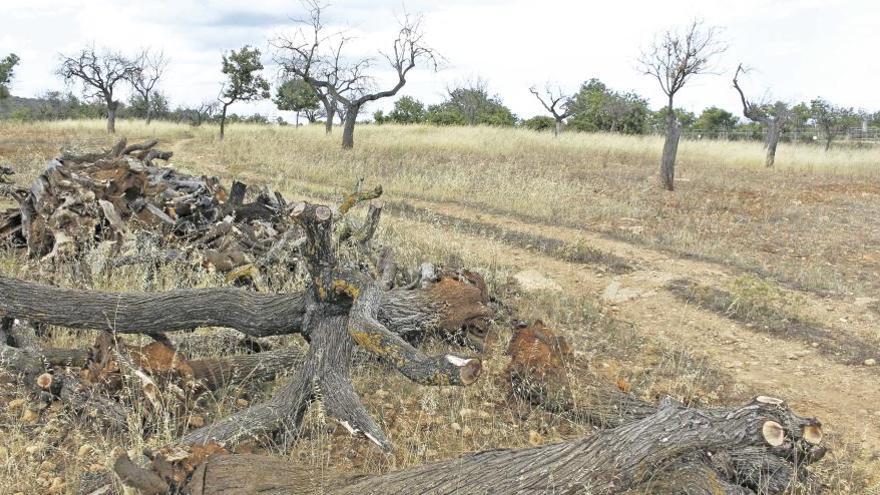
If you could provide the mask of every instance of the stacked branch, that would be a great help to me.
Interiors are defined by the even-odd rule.
[[[234,182],[229,193],[221,186],[217,178],[182,174],[170,167],[157,165],[157,160],[169,160],[173,153],[156,150],[157,140],[129,145],[123,137],[112,149],[102,152],[77,154],[69,151],[51,161],[44,172],[26,190],[3,184],[5,192],[19,203],[19,207],[0,214],[0,243],[27,249],[30,256],[38,258],[62,259],[78,254],[85,247],[101,242],[111,242],[118,256],[113,266],[133,263],[158,262],[185,259],[192,250],[195,258],[224,272],[261,260],[277,246],[289,241],[283,216],[286,203],[280,194],[260,191],[251,202],[245,203],[247,185]],[[154,244],[149,250],[145,239]]]
[[[242,441],[272,435],[294,435],[307,407],[318,399],[329,416],[387,451],[392,445],[359,400],[351,382],[352,357],[356,347],[370,354],[415,382],[426,385],[469,385],[477,379],[482,367],[479,359],[451,354],[425,355],[411,344],[431,334],[483,337],[491,314],[485,282],[475,273],[441,271],[426,263],[415,277],[407,277],[396,265],[388,248],[373,256],[372,241],[382,209],[378,191],[358,192],[339,208],[300,203],[286,209],[288,218],[306,235],[301,251],[310,281],[303,292],[288,294],[261,293],[232,288],[178,290],[162,293],[115,293],[59,288],[0,276],[0,314],[10,318],[28,318],[32,321],[75,329],[102,331],[79,372],[84,390],[116,394],[127,380],[155,410],[170,407],[159,399],[168,391],[182,403],[199,392],[234,383],[242,377],[252,380],[270,379],[280,372],[292,377],[272,399],[187,434],[153,454],[153,476],[127,473],[132,463],[118,462],[120,477],[135,484],[158,477],[165,483],[183,487],[205,452],[229,451]],[[253,338],[299,333],[310,343],[307,351],[285,349],[221,358],[187,359],[172,347],[165,333],[202,327],[229,327]],[[359,225],[349,220],[341,227],[345,212],[356,204],[369,201],[368,219]],[[125,346],[121,334],[147,334],[156,341],[144,347]],[[47,367],[45,374],[54,381],[77,367]],[[3,366],[22,373],[17,361],[5,360]],[[148,492],[151,481],[140,487]]]

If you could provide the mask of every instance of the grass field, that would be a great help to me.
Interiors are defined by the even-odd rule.
[[[835,493],[867,493],[880,487],[880,444],[875,370],[821,353],[799,355],[824,346],[825,329],[839,342],[850,335],[870,350],[880,347],[876,326],[880,306],[874,298],[880,288],[880,148],[823,150],[809,145],[780,145],[775,169],[764,169],[761,143],[686,141],[679,148],[677,192],[662,192],[656,180],[662,138],[570,133],[558,137],[519,129],[362,126],[356,130],[355,150],[340,150],[338,131],[327,137],[320,126],[300,128],[232,124],[221,143],[214,127],[119,122],[118,133],[131,141],[154,136],[175,153],[173,163],[186,171],[220,176],[226,185],[233,177],[281,191],[288,198],[338,198],[360,177],[382,186],[391,207],[378,235],[383,243],[394,246],[402,263],[414,266],[423,260],[454,261],[480,271],[521,320],[540,318],[569,337],[581,362],[611,381],[625,380],[640,396],[654,400],[667,393],[696,406],[741,401],[751,395],[778,393],[804,413],[822,417],[836,450],[819,470]],[[378,472],[486,448],[528,445],[536,433],[542,442],[589,433],[586,428],[537,411],[520,422],[497,412],[505,399],[496,381],[505,364],[502,347],[510,329],[498,324],[498,345],[489,349],[486,378],[463,390],[425,389],[373,368],[357,380],[371,411],[382,411],[383,425],[400,449],[386,457],[324,423],[319,411],[308,418],[312,434],[279,453],[315,467]],[[13,386],[4,387],[0,400],[16,401],[1,414],[0,493],[73,492],[79,474],[100,470],[114,442],[133,448],[160,445],[175,435],[169,418],[156,418],[154,424],[134,428],[123,438],[100,438],[69,426],[72,419],[57,415],[32,422],[19,421],[28,404]],[[63,146],[109,147],[116,138],[105,135],[102,122],[0,123],[0,162],[17,170],[16,180],[26,185]],[[736,306],[694,305],[664,290],[666,282],[683,276],[694,277],[703,285],[725,287]],[[795,336],[770,334],[759,319],[751,319],[749,304],[821,328],[806,341]],[[65,277],[8,253],[0,257],[1,273],[64,284]],[[527,293],[511,287],[510,277],[524,269],[535,269],[559,283],[562,290]],[[92,287],[119,290],[143,289],[144,274],[133,268],[110,277],[95,274]],[[163,271],[158,287],[221,285],[222,278],[206,273],[185,276]],[[238,408],[236,390],[214,400],[206,419]],[[639,294],[623,300],[607,296],[613,280]],[[89,338],[59,330],[52,334],[57,346]],[[462,418],[461,410],[488,411],[491,415]],[[765,304],[762,294],[773,294],[772,304]],[[153,432],[144,442],[141,428]]]

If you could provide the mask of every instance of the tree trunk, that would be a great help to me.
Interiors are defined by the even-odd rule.
[[[349,149],[353,148],[354,140],[354,130],[357,116],[359,112],[359,107],[353,106],[346,109],[345,117],[342,140],[342,149]]]
[[[152,118],[152,110],[149,97],[149,92],[148,92],[144,94],[144,99],[146,106],[146,125],[150,125]]]
[[[223,138],[224,140],[225,123],[227,112],[228,105],[224,103],[222,110],[220,124],[220,129],[219,138],[222,142]]]
[[[295,113],[295,128],[298,128],[299,126],[300,113],[301,112],[297,111]]]
[[[674,114],[672,107],[670,105],[669,110],[670,114],[667,118],[667,128],[663,151],[661,159],[661,180],[663,187],[669,191],[674,191],[675,165],[678,145],[681,134],[681,126]]]
[[[556,119],[555,123],[554,132],[554,136],[556,136],[560,135],[563,131],[563,121],[560,119]]]
[[[108,133],[115,134],[115,129],[116,113],[118,108],[119,102],[117,101],[108,100],[107,103],[107,129]]]
[[[260,456],[219,456],[210,458],[198,468],[188,489],[191,494],[228,494],[261,492],[304,494],[317,492],[338,495],[370,494],[381,495],[421,493],[440,494],[544,493],[565,494],[613,494],[633,490],[638,493],[749,494],[757,490],[767,494],[778,494],[808,475],[803,466],[821,458],[826,451],[810,433],[818,427],[818,421],[795,414],[777,399],[759,397],[747,406],[712,410],[692,409],[665,399],[654,414],[618,427],[566,442],[524,449],[501,449],[485,451],[376,476],[359,477],[333,471],[314,473],[281,460],[273,460]]]
[[[775,163],[775,157],[778,144],[780,137],[780,124],[777,118],[769,119],[766,124],[768,133],[766,147],[767,148],[765,164],[766,168],[772,168]]]
[[[325,134],[332,134],[333,122],[335,115],[335,106],[328,101],[324,103],[325,105],[326,120],[325,123]]]

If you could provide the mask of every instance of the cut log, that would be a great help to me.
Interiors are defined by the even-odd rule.
[[[800,448],[814,449],[804,442],[803,429],[819,422],[794,414],[785,404],[769,404],[756,400],[742,407],[702,410],[692,409],[667,399],[650,416],[579,439],[532,448],[492,450],[377,476],[354,476],[331,472],[315,473],[284,460],[250,455],[213,456],[207,459],[187,488],[193,494],[232,494],[257,492],[304,494],[318,492],[340,495],[366,494],[381,495],[422,493],[435,494],[549,493],[559,494],[666,493],[713,494],[781,493],[802,477],[806,465],[797,463]],[[786,441],[785,446],[771,446],[762,435],[763,426],[768,420],[784,425]],[[784,467],[788,478],[776,476],[774,482],[756,481],[758,476]]]

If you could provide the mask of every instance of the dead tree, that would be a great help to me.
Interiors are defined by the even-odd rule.
[[[530,92],[536,97],[541,104],[553,117],[555,121],[554,136],[557,136],[563,132],[565,119],[572,115],[573,111],[569,107],[570,97],[563,95],[560,89],[554,89],[548,84],[544,89],[545,97],[541,96],[534,86],[530,88]]]
[[[765,166],[769,168],[774,166],[777,147],[780,138],[782,125],[788,117],[788,107],[782,102],[778,102],[771,107],[769,105],[751,102],[746,98],[738,80],[739,74],[747,72],[745,68],[739,63],[733,79],[733,85],[739,94],[743,107],[743,113],[745,117],[764,126],[767,133],[764,144],[767,151],[765,162]]]
[[[397,75],[397,82],[389,90],[372,91],[372,79],[364,73],[372,64],[372,59],[363,59],[347,63],[343,50],[349,39],[343,34],[325,35],[321,15],[325,6],[313,0],[309,0],[304,3],[309,10],[309,19],[299,21],[303,26],[291,36],[275,39],[272,44],[278,49],[276,60],[288,74],[300,77],[321,92],[326,92],[328,98],[345,107],[345,118],[343,125],[342,148],[352,148],[354,141],[354,128],[361,108],[369,102],[396,95],[405,84],[407,74],[419,64],[425,63],[437,69],[436,52],[425,43],[421,23],[421,17],[405,14],[401,21],[401,27],[389,53],[380,52]],[[328,122],[332,118],[329,114],[333,111],[328,106]]]
[[[725,494],[781,494],[797,483],[812,484],[807,466],[825,456],[820,422],[796,415],[782,400],[759,396],[745,406],[703,410],[690,408],[667,398],[662,401],[654,413],[639,420],[570,441],[524,449],[495,449],[376,476],[358,476],[332,471],[316,473],[281,459],[257,455],[224,455],[220,450],[205,454],[185,488],[189,494],[239,494],[260,492],[304,494],[319,492],[337,495],[369,494],[382,495],[420,493],[443,494],[536,493],[578,494],[652,493]],[[127,483],[140,488],[146,493],[164,493],[174,483],[152,471],[133,465],[122,451],[116,453],[116,470]]]
[[[700,21],[693,21],[684,32],[667,31],[660,35],[650,47],[641,54],[639,62],[641,72],[656,79],[667,98],[666,114],[666,135],[661,162],[660,178],[663,187],[670,191],[674,190],[674,168],[681,131],[681,125],[674,112],[674,97],[686,84],[694,76],[710,72],[712,59],[727,48],[719,42],[717,28],[704,26]]]
[[[136,60],[137,70],[132,73],[129,80],[133,88],[143,99],[146,109],[146,124],[149,125],[152,119],[152,109],[150,97],[154,88],[163,75],[169,63],[163,52],[151,53],[149,49],[144,49]]]
[[[115,94],[118,83],[131,79],[138,71],[138,64],[118,53],[106,51],[99,53],[92,47],[82,49],[76,56],[60,55],[61,63],[57,74],[67,82],[78,80],[82,83],[84,95],[88,98],[98,98],[104,102],[107,112],[107,129],[109,133],[115,133],[115,119],[119,104]]]

